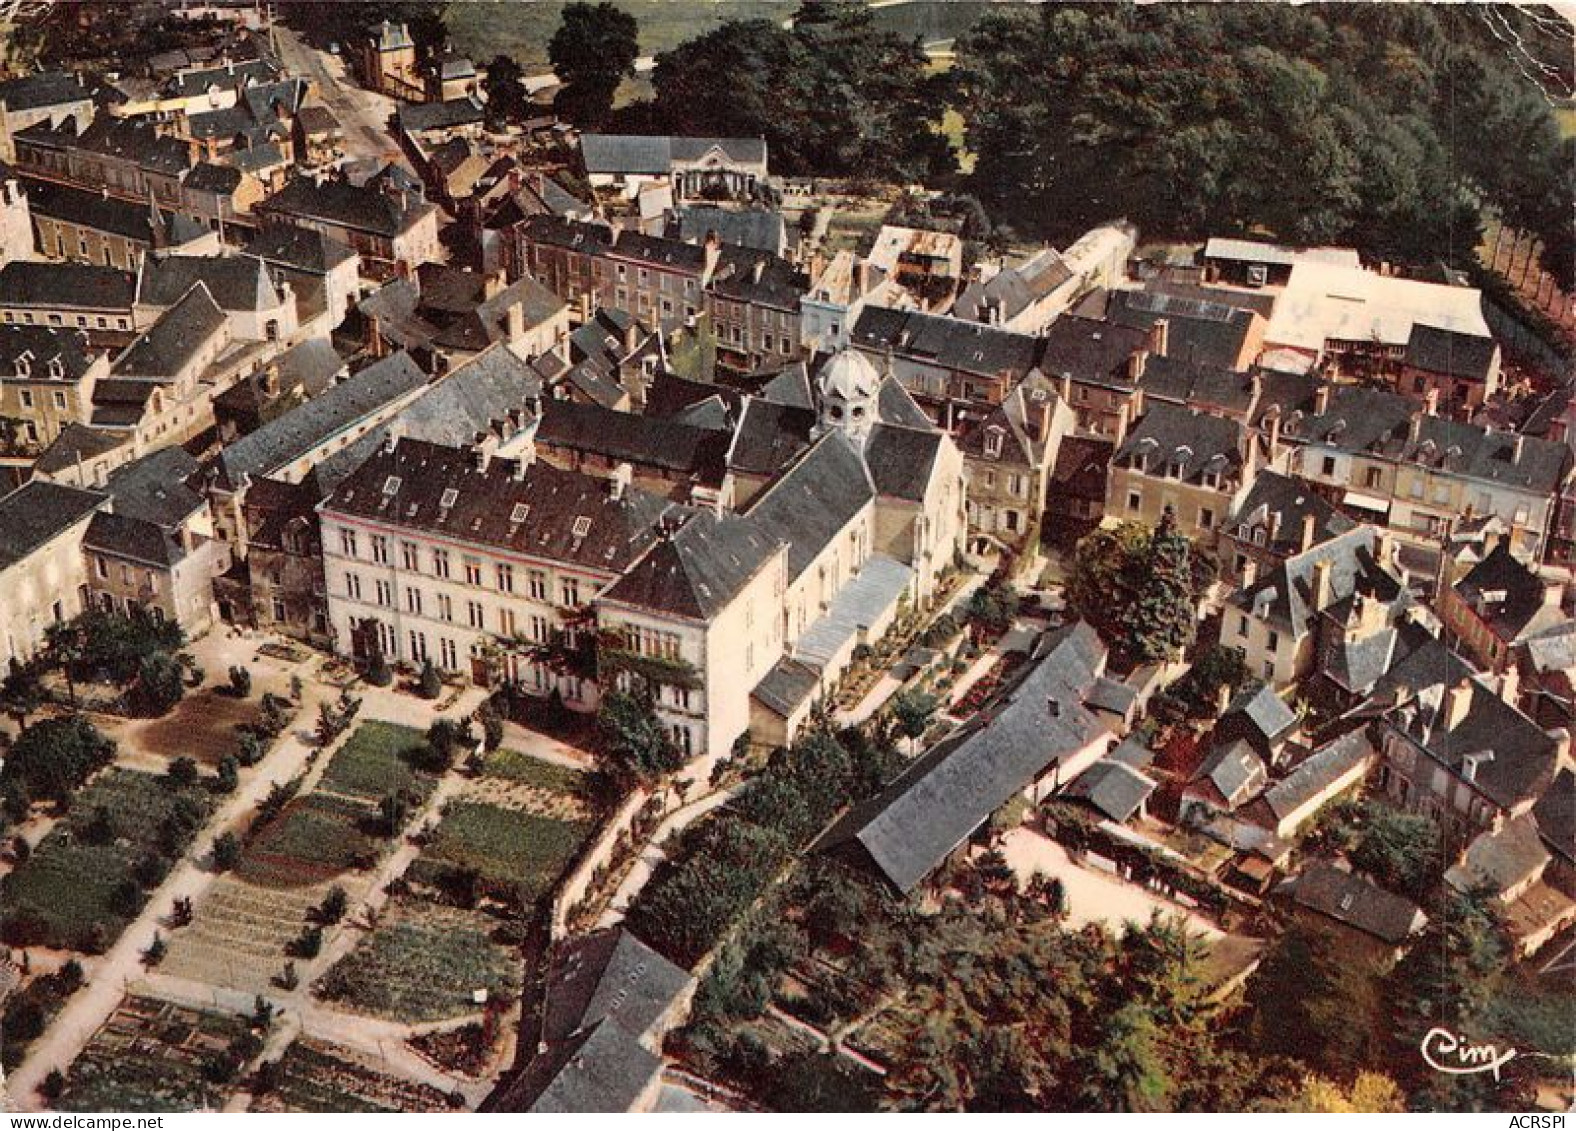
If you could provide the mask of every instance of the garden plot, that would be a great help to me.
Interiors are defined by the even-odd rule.
[[[424,1112],[449,1110],[448,1095],[436,1088],[383,1073],[365,1059],[354,1056],[346,1050],[309,1039],[299,1039],[290,1045],[279,1062],[275,1086],[253,1100],[250,1110],[260,1112],[303,1112],[326,1113],[359,1112]]]
[[[412,882],[451,889],[460,878],[474,876],[481,893],[523,906],[534,901],[553,889],[592,828],[585,822],[562,820],[486,803],[459,801],[447,807],[429,843],[406,875]]]
[[[251,993],[265,993],[274,988],[273,979],[282,973],[289,944],[300,935],[310,910],[318,904],[331,885],[287,888],[261,888],[228,875],[217,880],[198,908],[192,924],[168,935],[168,952],[159,972],[199,982]]]
[[[69,815],[46,836],[27,861],[6,878],[0,890],[5,939],[16,945],[42,945],[101,954],[145,904],[147,891],[159,884],[213,810],[213,798],[201,785],[178,791],[166,777],[113,766],[100,774],[75,798]]]
[[[516,948],[492,941],[500,921],[484,913],[439,906],[422,900],[402,899],[390,904],[380,925],[320,979],[316,994],[358,1012],[408,1023],[457,1019],[482,1011],[473,994],[485,989],[489,998],[512,1000],[520,991],[520,962]]]
[[[170,713],[141,727],[133,737],[142,749],[172,756],[188,756],[205,765],[214,766],[227,754],[234,754],[238,748],[241,728],[255,725],[260,717],[259,700],[241,699],[212,688],[187,697]]]
[[[128,996],[86,1046],[68,1073],[65,1091],[54,1105],[57,1110],[79,1112],[178,1112],[220,1108],[233,1088],[217,1081],[233,1079],[236,1067],[259,1047],[246,1018],[187,1008],[150,998]]]
[[[375,804],[386,796],[408,791],[415,799],[425,798],[436,785],[435,777],[416,770],[412,759],[426,747],[425,736],[419,730],[381,721],[369,721],[361,724],[329,762],[317,787],[318,791]]]
[[[594,815],[585,775],[581,772],[543,761],[510,749],[498,749],[487,756],[480,775],[467,784],[465,792],[468,798],[505,808],[517,809],[543,817],[573,823],[587,822]]]
[[[380,842],[367,831],[377,814],[367,805],[317,791],[290,801],[278,818],[263,828],[247,847],[236,874],[247,882],[270,888],[309,887],[351,870],[369,867],[380,854]]]

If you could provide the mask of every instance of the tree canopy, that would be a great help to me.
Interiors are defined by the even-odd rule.
[[[1097,630],[1120,659],[1128,664],[1176,659],[1192,644],[1196,631],[1196,603],[1205,586],[1209,570],[1206,562],[1194,554],[1191,544],[1176,528],[1173,514],[1168,510],[1155,529],[1133,521],[1095,530],[1077,544],[1068,591],[1072,604]]]
[[[606,1],[596,4],[576,2],[564,6],[561,23],[548,44],[548,57],[563,86],[554,101],[558,115],[582,127],[598,127],[610,112],[619,84],[635,75],[635,63],[639,53],[638,24],[635,16]]]
[[[1326,5],[1058,4],[1029,7],[1009,4],[982,17],[957,43],[954,96],[976,162],[971,183],[997,219],[1027,232],[1064,239],[1097,222],[1123,215],[1157,237],[1261,231],[1288,242],[1350,242],[1371,253],[1413,262],[1469,260],[1478,241],[1482,205],[1545,240],[1545,267],[1570,280],[1573,141],[1563,139],[1540,88],[1505,63],[1505,47],[1468,6],[1335,4]],[[1568,67],[1568,42],[1555,63]]]

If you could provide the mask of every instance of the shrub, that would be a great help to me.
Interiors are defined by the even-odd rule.
[[[212,865],[215,872],[227,872],[239,864],[242,854],[242,847],[238,838],[232,832],[224,832],[215,839],[212,849]]]
[[[175,657],[164,651],[156,651],[142,658],[137,667],[136,678],[129,695],[130,704],[136,713],[147,716],[163,715],[179,703],[185,692],[182,667]]]
[[[443,693],[443,684],[440,675],[430,660],[424,660],[419,674],[419,693],[422,699],[437,700]]]
[[[91,774],[112,762],[116,749],[113,741],[107,738],[82,715],[43,719],[24,729],[7,752],[2,773],[8,785],[15,786],[21,796],[64,802]]]
[[[316,957],[321,951],[323,939],[323,934],[321,928],[316,926],[307,926],[291,945],[290,951],[294,956],[308,959]]]
[[[46,1099],[51,1101],[58,1100],[65,1090],[65,1077],[59,1069],[52,1069],[44,1078],[39,1089],[41,1095]]]
[[[322,922],[330,924],[339,922],[345,914],[348,908],[348,898],[344,889],[336,885],[327,892],[322,903],[318,909],[318,916]]]
[[[167,777],[173,787],[178,790],[187,790],[197,783],[199,776],[197,765],[194,759],[188,756],[179,756],[170,763],[167,772]]]
[[[146,965],[150,967],[159,965],[165,957],[167,950],[167,945],[161,935],[156,932],[149,946],[143,953],[143,959]]]
[[[247,767],[255,766],[262,758],[265,752],[264,740],[256,733],[249,729],[240,731],[237,753],[235,757],[240,766]]]
[[[214,781],[214,790],[222,794],[228,794],[234,792],[238,786],[239,780],[238,772],[239,768],[236,757],[232,755],[224,755],[218,764]]]
[[[252,691],[252,674],[245,666],[235,665],[230,667],[229,674],[230,689],[236,698],[246,698]]]
[[[393,675],[381,650],[374,645],[371,655],[367,659],[364,677],[369,684],[378,687],[387,687],[392,683]]]

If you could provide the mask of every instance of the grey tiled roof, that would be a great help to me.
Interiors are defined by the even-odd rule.
[[[1204,760],[1194,779],[1195,786],[1207,780],[1231,810],[1239,807],[1262,791],[1268,780],[1266,767],[1256,752],[1242,739],[1217,748]]]
[[[1315,862],[1300,875],[1284,881],[1277,889],[1279,893],[1290,896],[1298,905],[1331,917],[1342,923],[1392,944],[1400,944],[1426,925],[1427,918],[1417,906],[1404,898],[1386,891],[1360,877],[1324,862]]]
[[[696,482],[715,485],[723,480],[728,434],[606,408],[549,398],[545,403],[537,435],[538,443],[598,454],[610,460],[660,468],[692,477]]]
[[[1554,781],[1543,793],[1532,809],[1544,841],[1568,862],[1576,860],[1576,771],[1569,767],[1562,767]]]
[[[730,160],[743,164],[760,164],[766,161],[766,143],[760,138],[685,138],[668,136],[584,134],[580,138],[583,162],[588,173],[665,175],[671,170],[674,160],[692,161],[702,156],[714,146],[720,147]]]
[[[156,450],[114,471],[100,490],[112,498],[114,514],[125,518],[148,522],[164,528],[176,528],[204,505],[203,495],[188,485],[200,471],[199,462],[178,445]]]
[[[1405,364],[1424,371],[1462,379],[1482,381],[1487,379],[1499,348],[1493,338],[1442,329],[1416,322],[1412,328],[1405,353]]]
[[[781,717],[786,719],[802,706],[819,688],[820,675],[815,669],[785,656],[762,679],[752,692],[752,697]]]
[[[1150,405],[1116,452],[1116,459],[1129,460],[1142,456],[1147,458],[1147,474],[1157,476],[1166,475],[1169,468],[1177,468],[1181,482],[1198,482],[1205,473],[1216,473],[1225,481],[1235,476],[1244,463],[1244,454],[1249,440],[1242,426],[1232,420],[1202,413],[1177,405],[1161,402]]]
[[[1291,557],[1251,585],[1234,592],[1229,599],[1232,606],[1270,620],[1298,634],[1310,630],[1312,616],[1322,610],[1317,606],[1314,586],[1317,564],[1329,563],[1329,605],[1345,599],[1356,592],[1388,602],[1397,599],[1402,585],[1374,559],[1378,536],[1372,527],[1362,526]]]
[[[263,227],[244,250],[246,255],[255,256],[267,262],[280,264],[296,270],[322,274],[354,257],[356,253],[348,246],[314,230],[285,224],[270,224]]]
[[[557,951],[550,971],[542,1021],[542,1039],[554,1043],[565,1040],[610,1018],[629,1035],[640,1038],[662,1020],[693,981],[693,976],[647,946],[623,927],[615,927],[568,939]]]
[[[0,498],[0,569],[10,567],[91,514],[107,502],[104,495],[36,479]]]
[[[96,356],[89,350],[86,334],[80,330],[8,323],[0,325],[0,380],[6,380],[18,374],[18,364],[25,356],[29,381],[59,380],[71,383],[78,380],[90,369]],[[58,362],[61,372],[59,377],[52,377],[51,362]]]
[[[432,130],[443,130],[482,123],[486,112],[481,102],[473,96],[441,102],[402,104],[397,111],[400,127],[409,133],[420,133]]]
[[[832,538],[840,534],[855,515],[877,495],[863,457],[840,432],[833,431],[820,438],[792,467],[752,501],[746,515],[769,539],[789,545],[789,580],[797,579]]]
[[[113,268],[82,264],[13,261],[0,268],[0,306],[37,306],[70,309],[108,310],[129,312],[134,302],[136,279],[132,273]]]
[[[205,285],[208,293],[221,309],[234,312],[259,312],[279,306],[281,298],[262,260],[248,255],[230,256],[149,255],[144,257],[138,281],[137,304],[167,308],[181,300],[198,283]]]
[[[62,71],[48,71],[26,75],[0,82],[0,101],[4,102],[9,112],[14,113],[46,107],[66,105],[72,102],[91,100],[92,91],[80,83],[75,75]]]
[[[1092,629],[1080,620],[1047,637],[1019,677],[1000,700],[907,767],[880,794],[846,813],[819,841],[820,849],[835,850],[859,845],[881,873],[899,892],[910,892],[996,810],[1059,760],[1082,750],[1108,733],[1082,705],[1083,696],[1105,660],[1105,649]]]
[[[956,371],[994,378],[1004,373],[1019,379],[1039,362],[1043,339],[962,320],[909,311],[867,306],[860,314],[850,334],[851,345],[879,359],[889,349],[896,355]]]
[[[1445,880],[1462,890],[1470,891],[1485,887],[1497,895],[1522,883],[1533,873],[1542,869],[1551,860],[1541,837],[1538,824],[1532,815],[1523,815],[1507,821],[1498,829],[1485,831],[1471,841],[1459,862],[1446,873]]]
[[[1518,643],[1525,634],[1555,627],[1567,621],[1557,602],[1559,587],[1546,585],[1538,574],[1513,556],[1505,542],[1501,541],[1456,584],[1456,593],[1487,625],[1496,636],[1510,643]],[[1545,602],[1546,593],[1553,600]]]
[[[1110,819],[1119,823],[1128,821],[1156,789],[1158,784],[1146,775],[1122,761],[1106,758],[1097,762],[1071,783],[1065,791],[1065,796],[1086,802]]]
[[[303,176],[293,180],[277,193],[255,206],[263,215],[272,213],[320,220],[385,237],[394,237],[407,231],[418,221],[435,210],[434,206],[413,198],[404,209],[394,196],[369,186],[358,187],[345,182],[330,180],[320,185]]]
[[[880,495],[912,502],[921,502],[934,474],[935,465],[945,439],[944,434],[937,430],[920,431],[916,429],[878,424],[872,428],[865,444],[864,455],[871,477]]]
[[[1265,548],[1281,557],[1301,552],[1305,521],[1311,516],[1314,520],[1312,543],[1317,544],[1355,528],[1352,520],[1341,514],[1305,482],[1264,468],[1256,474],[1252,484],[1230,521],[1232,530],[1242,525],[1266,529]],[[1273,538],[1269,533],[1270,528],[1275,529]]]
[[[780,548],[745,519],[730,516],[722,518],[707,510],[692,515],[675,533],[659,542],[602,595],[608,600],[702,621],[716,616],[768,562]]]
[[[1364,729],[1357,729],[1321,747],[1301,762],[1290,774],[1267,789],[1262,797],[1278,820],[1284,818],[1306,804],[1355,767],[1378,756]]]
[[[185,365],[202,352],[212,338],[221,332],[226,324],[225,314],[215,302],[205,284],[196,282],[179,298],[115,360],[111,371],[116,378],[173,379]]]

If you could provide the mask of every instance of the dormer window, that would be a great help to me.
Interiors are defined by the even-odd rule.
[[[440,508],[446,510],[452,508],[458,500],[458,490],[454,488],[449,488],[444,490],[440,498]]]
[[[391,496],[395,495],[400,491],[402,484],[401,476],[387,476],[381,493],[385,496]]]
[[[1001,430],[993,428],[987,431],[984,441],[984,451],[987,458],[995,459],[1000,457],[1002,451],[1003,439]]]
[[[592,521],[590,517],[586,516],[580,516],[575,519],[572,529],[572,536],[576,539],[583,539],[588,535],[590,530]]]
[[[65,376],[65,370],[62,360],[58,357],[52,357],[48,363],[48,373],[51,378],[60,379]]]
[[[16,376],[21,377],[29,377],[31,373],[31,357],[30,353],[25,352],[16,358],[14,364]]]

